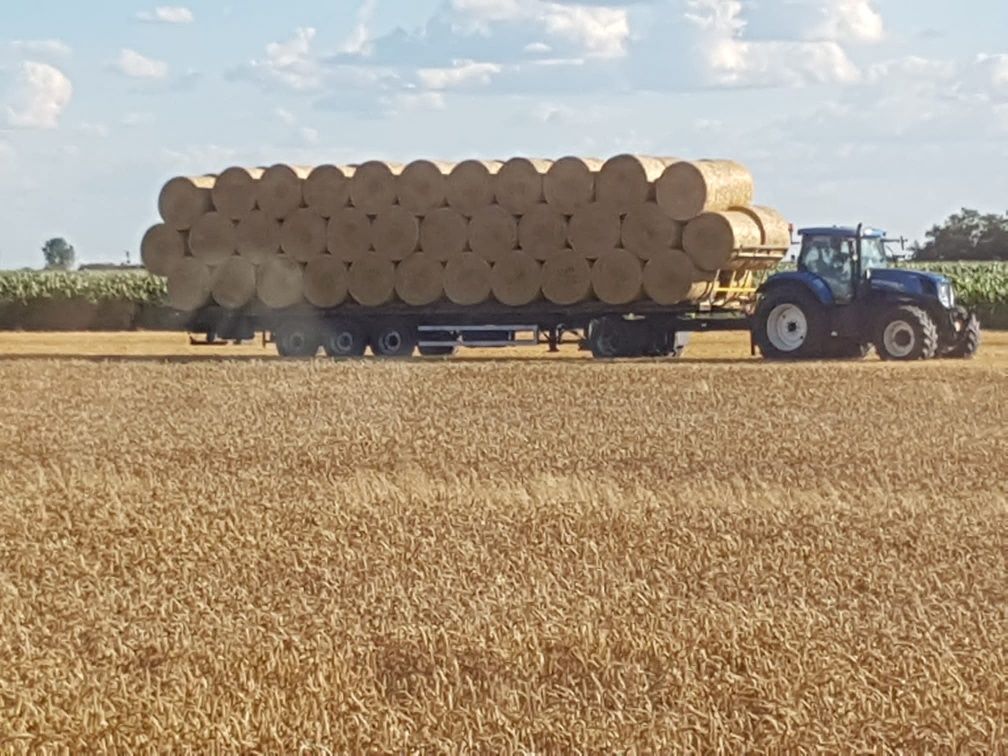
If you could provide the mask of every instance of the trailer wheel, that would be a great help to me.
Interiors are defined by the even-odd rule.
[[[822,357],[827,334],[825,325],[826,315],[822,306],[811,293],[801,288],[790,286],[783,286],[766,294],[758,306],[753,322],[753,338],[764,358],[772,360],[801,359],[813,359]]]
[[[279,355],[286,358],[301,358],[314,357],[318,351],[322,340],[315,324],[299,321],[282,323],[273,334]]]
[[[375,356],[387,358],[396,358],[411,357],[416,347],[418,339],[416,328],[404,322],[392,322],[380,326],[372,335],[370,342],[372,351]]]
[[[589,323],[587,341],[588,346],[594,358],[599,359],[613,359],[620,356],[620,333],[619,324],[612,317],[606,317],[593,320]]]
[[[979,351],[981,340],[981,328],[980,323],[975,314],[969,314],[964,330],[960,335],[959,341],[950,349],[946,352],[945,356],[949,358],[958,359],[972,359]]]
[[[357,323],[347,320],[337,320],[326,323],[322,345],[325,352],[330,358],[351,358],[363,356],[368,344],[363,328]]]
[[[885,361],[909,361],[933,359],[938,351],[939,339],[938,330],[934,321],[926,311],[918,307],[907,305],[892,307],[883,315],[878,324],[874,343],[879,356]]]

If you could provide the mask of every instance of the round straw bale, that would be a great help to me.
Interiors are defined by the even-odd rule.
[[[237,310],[251,302],[256,297],[256,267],[249,260],[235,255],[227,260],[213,271],[211,292],[214,300],[219,305],[227,309]]]
[[[166,225],[179,230],[188,230],[203,215],[213,209],[211,192],[217,177],[208,175],[197,177],[174,177],[164,185],[160,193],[158,203],[160,214]]]
[[[257,168],[229,167],[217,177],[211,192],[214,207],[219,213],[233,220],[238,220],[255,208],[257,195],[257,182],[264,173],[263,169]]]
[[[349,292],[353,299],[362,305],[376,307],[386,304],[394,298],[396,276],[394,263],[374,254],[366,254],[351,264],[349,272]]]
[[[253,210],[238,221],[236,232],[236,245],[239,255],[255,264],[260,264],[280,251],[281,223],[263,211]]]
[[[762,245],[781,251],[786,253],[791,247],[791,230],[789,222],[780,212],[775,209],[763,206],[738,206],[730,209],[749,215],[759,226],[761,233]]]
[[[595,202],[577,209],[571,218],[568,228],[568,238],[573,249],[586,258],[594,259],[619,245],[621,232],[621,220],[619,214],[611,205]]]
[[[668,166],[656,183],[656,201],[667,214],[678,221],[688,221],[704,212],[727,210],[731,207],[751,204],[754,192],[753,178],[747,169],[739,163],[723,160],[693,161],[679,161]]]
[[[402,301],[413,306],[422,306],[431,304],[441,299],[444,293],[443,283],[444,273],[442,264],[431,255],[421,251],[411,255],[397,266],[396,273],[395,291]]]
[[[211,293],[211,275],[210,268],[201,261],[195,258],[184,258],[174,265],[167,276],[167,301],[170,307],[183,311],[194,311],[204,306],[210,301]]]
[[[426,160],[418,160],[408,164],[397,178],[397,193],[399,205],[417,215],[424,215],[446,205],[447,175],[454,166]]]
[[[400,206],[390,206],[377,214],[372,224],[371,231],[372,247],[378,256],[395,262],[403,259],[415,251],[419,243],[419,224],[415,215]]]
[[[577,209],[594,201],[595,193],[596,175],[603,165],[602,161],[592,158],[583,158],[568,156],[554,162],[547,172],[543,180],[544,196],[547,202],[557,210],[566,215],[572,215]]]
[[[257,284],[257,294],[260,301],[269,308],[281,309],[293,306],[303,301],[304,288],[302,264],[287,255],[276,255],[258,267]]]
[[[402,165],[377,161],[368,161],[356,167],[354,174],[350,181],[350,195],[353,206],[363,210],[370,215],[374,215],[395,204],[397,194],[396,177],[402,170]]]
[[[591,295],[591,269],[587,259],[570,249],[563,249],[552,255],[545,262],[542,269],[542,293],[550,302],[560,305],[572,305],[589,299]]]
[[[495,198],[495,179],[503,164],[497,161],[466,160],[456,165],[449,174],[447,182],[447,201],[450,206],[470,218],[478,211],[492,204]]]
[[[322,165],[313,169],[306,179],[302,188],[305,204],[316,213],[326,218],[331,218],[339,211],[348,206],[350,199],[350,182],[355,170],[351,167],[340,167],[332,165]]]
[[[371,228],[372,222],[368,215],[363,210],[353,207],[344,207],[335,211],[329,220],[327,230],[327,246],[330,253],[345,262],[353,262],[368,254],[371,244]]]
[[[237,242],[236,225],[229,217],[217,212],[210,212],[201,217],[192,227],[189,237],[189,244],[192,255],[208,265],[216,265],[222,263],[237,252]]]
[[[654,197],[653,182],[660,177],[671,159],[624,154],[611,158],[604,163],[596,179],[596,201],[614,206],[621,213]]]
[[[468,237],[468,221],[463,215],[453,208],[444,207],[436,209],[422,218],[420,224],[420,247],[425,253],[442,262],[446,261],[450,257],[465,250]]]
[[[731,267],[731,263],[740,248],[760,246],[762,237],[760,228],[751,216],[740,212],[726,211],[722,212],[705,212],[688,223],[683,233],[683,248],[699,269],[709,271],[719,271]]]
[[[565,216],[552,206],[545,203],[541,203],[531,207],[518,221],[518,242],[521,249],[539,260],[545,260],[567,244],[567,221]]]
[[[648,298],[661,305],[674,305],[687,300],[693,288],[696,269],[691,259],[681,250],[666,249],[651,255],[643,269],[643,288]]]
[[[541,296],[542,278],[541,265],[530,255],[522,251],[514,250],[503,254],[493,265],[491,273],[491,286],[494,297],[503,304],[515,307],[529,304]]]
[[[304,207],[296,210],[283,221],[281,229],[280,241],[282,250],[288,255],[299,262],[307,262],[327,252],[327,224],[324,218]]]
[[[492,270],[490,265],[483,257],[471,252],[464,252],[453,256],[446,263],[444,271],[444,288],[446,296],[455,304],[469,306],[485,302],[490,296],[492,288],[491,279]]]
[[[154,275],[161,276],[167,276],[170,271],[186,254],[186,239],[184,233],[165,223],[161,223],[153,226],[145,233],[141,242],[141,260],[145,268]]]
[[[612,305],[624,305],[641,299],[643,291],[642,263],[634,254],[621,249],[614,249],[600,257],[592,266],[592,289],[599,300]]]
[[[314,259],[307,264],[304,271],[304,291],[305,299],[314,306],[321,308],[330,308],[338,306],[344,302],[348,293],[349,278],[347,266],[343,261],[331,255],[322,255]]]
[[[643,260],[649,260],[653,255],[680,248],[682,240],[683,224],[670,218],[653,201],[637,205],[628,211],[622,222],[622,246]]]
[[[470,249],[490,262],[494,262],[517,247],[518,235],[516,218],[499,205],[490,205],[477,211],[472,217],[469,223],[468,236]]]
[[[544,176],[551,166],[551,161],[517,157],[509,160],[502,165],[496,179],[495,192],[497,203],[514,215],[522,215],[544,201]]]
[[[256,204],[260,210],[277,219],[283,219],[304,204],[303,189],[304,180],[311,174],[311,168],[284,164],[276,164],[266,169],[256,184]]]

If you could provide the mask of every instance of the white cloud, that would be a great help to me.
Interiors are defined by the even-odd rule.
[[[287,126],[293,126],[296,124],[297,120],[296,116],[291,112],[282,107],[278,107],[274,110],[274,114],[280,122]]]
[[[455,13],[451,20],[453,26],[464,33],[489,35],[495,25],[520,25],[532,31],[545,31],[548,35],[576,46],[582,54],[592,57],[609,58],[623,57],[631,34],[627,9],[603,5],[552,2],[547,0],[451,0],[450,7]]]
[[[357,14],[357,24],[342,46],[340,51],[347,54],[368,55],[371,50],[370,44],[371,40],[370,27],[371,20],[377,7],[377,0],[364,0]]]
[[[142,21],[154,23],[181,24],[186,24],[194,22],[194,15],[191,10],[186,7],[178,6],[159,6],[151,11],[141,11],[136,14],[136,18]]]
[[[500,73],[502,69],[500,65],[489,63],[481,63],[468,60],[453,62],[453,66],[448,68],[433,68],[421,69],[417,71],[417,77],[423,88],[433,90],[442,90],[472,85],[488,85],[492,80],[493,76]]]
[[[121,120],[122,125],[130,127],[133,127],[152,124],[156,121],[152,113],[132,112],[126,114]]]
[[[875,9],[873,0],[830,0],[823,10],[825,17],[824,22],[813,30],[812,35],[835,41],[852,40],[860,42],[873,43],[881,41],[885,35],[884,21],[880,13]]]
[[[746,37],[747,21],[742,3],[738,0],[688,0],[686,19],[701,32],[695,48],[705,66],[709,84],[751,87],[776,86],[799,87],[808,84],[837,83],[852,83],[861,79],[861,71],[836,41],[751,40]]]
[[[1008,54],[1002,54],[992,55],[982,54],[977,57],[976,66],[981,71],[981,79],[986,81],[992,98],[1004,102],[1008,102]]]
[[[42,39],[40,40],[16,40],[10,43],[11,48],[16,52],[20,54],[39,56],[64,57],[71,55],[72,51],[71,47],[61,40],[57,39]]]
[[[82,122],[75,128],[82,134],[102,138],[107,138],[110,133],[109,127],[102,123]]]
[[[114,65],[117,70],[124,75],[132,78],[155,79],[165,79],[168,73],[168,67],[167,63],[149,58],[131,49],[123,49]]]
[[[298,91],[318,90],[323,85],[324,73],[320,64],[312,49],[317,32],[314,27],[304,27],[296,29],[294,37],[285,42],[272,42],[266,46],[264,58],[250,61],[240,72]]]
[[[12,104],[5,107],[8,125],[23,128],[53,129],[58,126],[61,114],[70,101],[73,93],[72,83],[62,71],[50,65],[26,60],[19,67]]]

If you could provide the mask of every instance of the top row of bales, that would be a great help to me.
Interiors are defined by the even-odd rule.
[[[544,204],[567,216],[595,202],[619,213],[627,213],[644,204],[653,203],[669,218],[685,223],[704,213],[751,205],[754,194],[753,176],[740,164],[725,160],[684,161],[674,158],[620,155],[605,161],[570,156],[555,161],[514,158],[505,162],[468,160],[455,164],[420,159],[406,165],[377,161],[347,166],[325,165],[309,168],[280,164],[267,168],[232,167],[217,175],[174,178],[163,187],[159,199],[159,211],[166,225],[179,231],[187,231],[205,214],[214,211],[237,222],[256,210],[279,221],[287,218],[303,207],[324,218],[331,218],[349,206],[374,216],[396,205],[420,217],[447,206],[470,218],[494,203],[516,216],[523,216]]]

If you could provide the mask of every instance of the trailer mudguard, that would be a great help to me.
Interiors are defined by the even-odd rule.
[[[782,285],[789,284],[798,284],[809,290],[823,306],[832,307],[835,303],[834,295],[826,282],[820,277],[806,271],[796,271],[773,274],[759,289],[759,293],[764,295]]]

